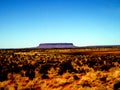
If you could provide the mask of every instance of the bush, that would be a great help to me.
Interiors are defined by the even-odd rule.
[[[120,87],[120,81],[114,84],[114,90],[118,90]]]

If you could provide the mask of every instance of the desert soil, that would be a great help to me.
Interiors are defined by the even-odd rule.
[[[16,50],[0,50],[0,90],[118,90],[120,87],[120,53],[119,49],[117,50],[111,50],[103,51],[105,50],[99,51],[79,51],[71,50],[74,52],[66,51],[66,49],[65,49],[59,52],[54,50],[50,51],[51,50],[37,49],[20,49]]]

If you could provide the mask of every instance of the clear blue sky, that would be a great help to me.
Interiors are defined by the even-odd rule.
[[[73,43],[78,46],[99,45],[120,45],[120,0],[0,0],[0,48],[17,48],[28,47],[32,47],[36,46],[41,43],[49,43],[64,42],[68,42]]]

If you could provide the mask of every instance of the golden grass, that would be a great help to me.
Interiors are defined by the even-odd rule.
[[[84,51],[80,52],[78,48],[76,51],[74,49],[70,49],[56,50],[55,51],[50,49],[50,50],[43,51],[39,50],[31,50],[25,51],[24,49],[24,52],[20,50],[1,50],[0,53],[0,63],[1,71],[0,69],[1,74],[0,78],[2,77],[5,78],[4,80],[0,79],[0,85],[0,89],[4,88],[6,90],[24,90],[28,89],[35,90],[113,90],[114,88],[114,84],[120,81],[120,51],[118,50],[113,50],[112,52],[112,48],[110,51],[99,51],[92,50],[94,51]],[[6,75],[7,72],[7,77],[3,77],[2,74]],[[26,77],[26,72],[28,72],[28,74]],[[33,77],[29,77],[32,76],[33,74]]]

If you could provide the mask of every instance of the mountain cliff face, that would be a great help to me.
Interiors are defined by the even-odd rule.
[[[72,44],[74,43],[41,43],[43,44],[38,44],[40,45],[36,48],[69,48],[76,47]]]

